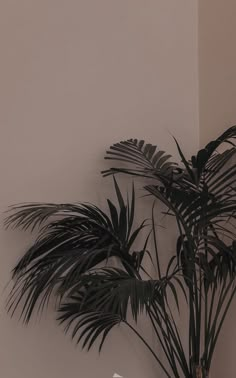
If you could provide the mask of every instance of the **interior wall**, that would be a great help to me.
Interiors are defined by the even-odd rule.
[[[106,149],[113,142],[132,137],[143,138],[175,154],[175,149],[171,134],[178,138],[187,155],[193,153],[198,147],[197,19],[197,0],[39,0],[2,0],[0,4],[0,35],[1,57],[0,82],[0,210],[3,218],[3,213],[10,204],[34,201],[56,202],[93,201],[100,204],[104,195],[111,191],[111,182],[101,178],[100,172],[104,167],[103,155]],[[0,338],[0,376],[6,378],[93,378],[111,378],[115,371],[126,378],[157,377],[157,370],[153,369],[153,362],[135,338],[130,336],[125,329],[118,330],[108,341],[99,359],[97,351],[86,353],[77,348],[56,324],[53,313],[49,311],[40,321],[36,320],[26,329],[16,318],[10,319],[5,310],[6,285],[10,278],[10,271],[30,241],[30,235],[14,231],[4,231],[1,226],[0,244],[0,275],[1,297]]]
[[[199,0],[199,109],[200,139],[201,145],[203,145],[213,138],[216,137],[228,127],[236,124],[236,76],[235,72],[236,62],[236,51],[235,46],[236,26],[235,22],[236,6],[236,2],[233,0],[220,1],[222,0]]]
[[[222,0],[199,0],[199,110],[200,140],[202,147],[209,141],[215,138],[228,127],[236,124],[236,51],[235,47],[236,29],[235,19],[236,9],[236,2],[232,0],[220,1]],[[235,357],[234,352],[236,345],[236,334],[235,321],[236,305],[233,304],[222,330],[222,334],[218,342],[211,374],[215,378],[222,377],[235,378]]]

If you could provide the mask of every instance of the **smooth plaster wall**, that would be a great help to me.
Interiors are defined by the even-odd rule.
[[[235,0],[199,0],[199,110],[200,140],[202,147],[209,141],[215,138],[228,127],[236,124],[236,51],[235,47],[236,35],[236,25],[235,21],[236,11],[236,4]],[[219,340],[213,362],[212,378],[224,377],[231,378],[235,378],[236,374],[235,360],[236,336],[235,318],[236,310],[236,305],[233,304],[222,330],[222,334]]]
[[[144,138],[174,153],[175,149],[171,137],[172,133],[179,139],[187,154],[191,154],[198,146],[197,17],[197,0],[190,0],[20,0],[1,0],[0,5],[0,44],[1,48],[0,75],[0,214],[11,204],[29,201],[66,202],[75,200],[102,202],[103,195],[111,191],[111,181],[102,179],[99,172],[105,167],[103,157],[106,148],[115,141],[131,137]],[[28,328],[23,327],[15,318],[11,319],[7,316],[4,306],[11,269],[29,242],[29,235],[11,231],[3,231],[1,226],[0,245],[0,273],[1,303],[0,326],[0,378],[110,378],[115,371],[127,378],[155,378],[158,372],[153,369],[152,360],[141,345],[123,329],[116,332],[108,341],[100,358],[95,350],[88,355],[76,348],[56,325],[52,311],[39,322],[35,320]]]
[[[216,137],[228,127],[236,124],[236,50],[235,46],[236,32],[235,15],[236,17],[236,4],[235,0],[199,0],[199,111],[200,139],[201,145],[205,144],[211,139]]]

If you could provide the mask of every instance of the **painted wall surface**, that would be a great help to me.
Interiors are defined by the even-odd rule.
[[[1,48],[0,85],[0,214],[11,204],[31,201],[64,202],[80,200],[101,203],[103,195],[111,190],[111,181],[102,179],[99,172],[104,168],[103,156],[106,149],[113,142],[132,137],[144,138],[170,151],[175,151],[171,137],[172,133],[179,139],[187,154],[191,154],[198,146],[197,25],[197,0],[39,0],[2,0],[0,6],[0,44]],[[115,371],[127,378],[155,378],[157,374],[150,359],[140,344],[123,329],[117,331],[108,341],[100,358],[95,350],[88,355],[76,348],[57,326],[52,312],[27,328],[23,327],[16,318],[10,319],[5,312],[4,306],[11,269],[30,241],[30,236],[19,232],[3,231],[1,226],[0,245],[0,271],[1,303],[0,326],[0,378],[110,378]]]
[[[199,0],[199,106],[200,114],[199,118],[200,130],[200,137],[201,145],[205,144],[211,139],[216,137],[228,127],[236,124],[236,51],[235,47],[236,29],[235,21],[236,7],[236,2],[233,0],[220,1],[222,0]]]
[[[236,33],[235,14],[236,16],[236,2],[232,0],[220,1],[222,0],[199,0],[199,80],[200,142],[202,146],[212,139],[215,138],[228,127],[236,124],[236,51],[235,47]],[[222,334],[217,346],[211,377],[218,378],[223,376],[229,378],[235,378],[236,374],[235,361],[235,348],[236,332],[235,323],[236,305],[233,305],[222,331]]]

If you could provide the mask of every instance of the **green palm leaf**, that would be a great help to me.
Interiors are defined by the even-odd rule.
[[[122,323],[129,327],[150,351],[167,377],[196,377],[199,369],[206,378],[210,369],[213,353],[224,321],[235,294],[236,262],[235,226],[236,210],[236,168],[234,160],[236,152],[236,126],[233,126],[188,159],[175,139],[180,163],[173,163],[171,155],[142,140],[131,139],[112,145],[105,158],[114,162],[114,167],[103,172],[104,176],[113,175],[116,200],[107,199],[107,211],[103,210],[92,204],[85,203],[69,204],[24,204],[12,207],[4,225],[32,231],[38,230],[38,237],[16,265],[12,273],[14,284],[9,296],[8,309],[12,314],[20,307],[20,316],[27,324],[35,311],[41,312],[53,296],[56,300],[59,320],[83,348],[89,349],[99,341],[99,351],[112,329]],[[150,225],[145,220],[135,227],[135,193],[133,184],[131,195],[125,199],[115,178],[117,172],[150,179],[144,187],[147,195],[154,197],[154,203],[159,202],[165,205],[164,214],[175,218],[177,234],[176,247],[165,269],[159,252],[153,204]],[[145,314],[149,321],[166,358],[164,363],[137,328],[140,314]],[[176,312],[181,313],[180,298],[182,294],[186,300],[189,319],[188,324],[189,350],[184,349],[175,316]],[[144,263],[146,253],[157,271],[154,279],[148,272]],[[138,250],[133,247],[144,227],[151,227]],[[149,243],[153,241],[154,257]],[[133,321],[129,323],[130,313]]]
[[[177,164],[171,161],[171,155],[165,153],[164,151],[158,150],[156,146],[151,144],[147,144],[142,140],[133,139],[129,139],[129,140],[114,144],[107,153],[105,159],[125,162],[130,164],[132,168],[118,168],[120,169],[112,168],[102,172],[104,176],[107,176],[119,172],[125,173],[137,176],[142,176],[152,178],[157,178],[160,176],[168,177],[172,175],[174,170],[176,170]]]
[[[130,276],[126,271],[116,268],[108,268],[97,269],[81,276],[76,285],[73,286],[68,294],[69,300],[61,305],[59,312],[59,320],[66,325],[66,332],[72,327],[72,338],[77,337],[77,342],[83,341],[82,346],[90,348],[96,342],[98,338],[102,336],[101,341],[100,348],[109,332],[118,324],[123,322],[127,325],[129,310],[130,310],[133,318],[136,322],[140,314],[144,313],[152,313],[159,318],[159,332],[165,334],[162,322],[163,316],[168,316],[167,313],[163,314],[163,302],[168,303],[168,295],[171,293],[175,298],[178,306],[177,292],[173,283],[175,279],[175,272],[158,280],[142,280],[140,275]]]
[[[111,258],[116,258],[128,273],[135,275],[142,266],[142,260],[146,250],[146,240],[142,249],[138,252],[132,250],[133,243],[145,225],[144,222],[133,230],[134,210],[134,188],[132,192],[131,201],[125,203],[116,181],[114,181],[118,202],[118,208],[108,199],[110,214],[108,215],[94,205],[84,204],[66,205],[36,204],[13,207],[12,212],[6,221],[6,226],[12,225],[16,227],[29,228],[33,229],[37,226],[41,226],[37,240],[25,253],[13,270],[14,285],[9,297],[8,306],[9,311],[14,313],[20,303],[23,304],[21,315],[25,322],[29,321],[35,308],[40,311],[48,304],[49,298],[60,286],[60,297],[62,293],[62,287],[65,293],[79,280],[80,276],[102,263],[107,264]],[[59,215],[59,220],[54,218]],[[47,224],[42,223],[49,220]]]

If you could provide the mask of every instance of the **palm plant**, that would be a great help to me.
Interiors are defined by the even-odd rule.
[[[25,204],[13,207],[6,221],[6,226],[20,227],[24,229],[39,229],[39,236],[14,268],[12,276],[14,284],[8,299],[8,310],[13,315],[20,304],[20,316],[27,324],[35,311],[40,312],[48,305],[51,295],[57,299],[58,321],[65,324],[65,331],[72,329],[72,337],[89,350],[98,339],[100,350],[108,334],[118,324],[123,323],[133,331],[153,356],[167,378],[207,378],[210,370],[213,354],[225,319],[235,294],[236,249],[234,220],[236,216],[236,165],[230,164],[235,154],[236,127],[234,125],[189,160],[184,155],[177,141],[176,143],[181,162],[177,164],[172,161],[170,156],[153,145],[133,139],[114,144],[107,152],[106,159],[122,163],[122,167],[113,167],[103,172],[104,176],[113,175],[117,202],[107,201],[108,213],[92,204]],[[119,173],[143,177],[149,182],[144,188],[147,194],[163,204],[166,208],[165,214],[175,219],[178,233],[175,249],[166,269],[161,262],[162,255],[157,248],[154,205],[149,220],[144,220],[135,229],[135,190],[125,199],[114,176]],[[162,359],[138,329],[137,320],[143,312],[149,321],[166,358]],[[181,312],[179,304],[180,296],[184,296],[188,313],[188,346],[184,344],[176,319],[176,309]],[[149,257],[156,269],[154,275],[147,271],[144,256]],[[141,232],[146,234],[138,251],[134,246]],[[150,240],[153,247],[149,252]],[[218,152],[222,146],[228,147]]]

